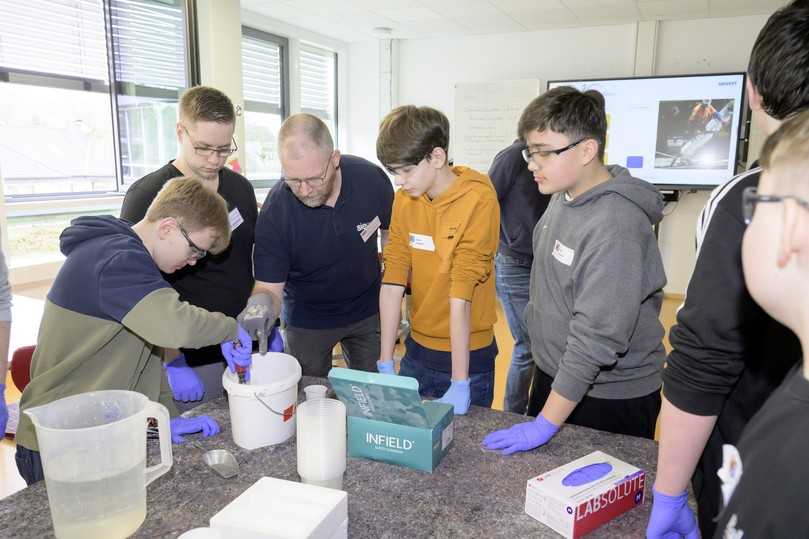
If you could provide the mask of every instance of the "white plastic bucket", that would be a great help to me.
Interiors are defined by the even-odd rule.
[[[265,354],[253,354],[249,383],[239,384],[237,374],[225,369],[222,379],[223,385],[229,396],[229,406],[233,439],[236,444],[245,449],[253,449],[281,443],[289,439],[296,431],[295,413],[297,404],[298,384],[302,374],[300,365],[294,357],[285,353],[269,352]]]

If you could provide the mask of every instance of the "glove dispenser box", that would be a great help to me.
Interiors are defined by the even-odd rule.
[[[644,502],[645,472],[598,450],[583,457],[528,480],[526,493],[525,512],[529,515],[568,539],[575,539],[588,533]]]
[[[412,377],[374,373],[334,367],[329,374],[329,379],[337,397],[346,405],[348,416],[347,428],[349,456],[370,459],[403,466],[432,473],[449,451],[453,438],[453,425],[454,413],[452,405],[431,401],[422,401],[418,391],[418,381]]]
[[[347,539],[348,521],[347,494],[343,491],[268,477],[263,477],[255,483],[210,519],[210,527],[218,532],[223,539]]]

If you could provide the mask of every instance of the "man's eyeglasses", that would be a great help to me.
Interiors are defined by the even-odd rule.
[[[177,225],[180,232],[187,242],[191,253],[191,257],[195,260],[199,260],[203,258],[208,254],[207,250],[202,249],[198,246],[190,239],[189,235],[182,225],[178,221]]]
[[[760,203],[779,203],[790,198],[802,207],[809,210],[809,202],[795,196],[787,195],[782,196],[758,194],[756,187],[746,187],[743,192],[742,202],[743,216],[745,224],[749,225],[752,220],[756,205]]]
[[[281,178],[290,188],[300,188],[301,184],[305,183],[310,187],[321,187],[325,183],[332,160],[331,155],[325,169],[322,175],[318,177],[305,178],[299,179],[293,179]]]
[[[238,151],[238,147],[234,138],[232,138],[233,147],[227,148],[214,148],[199,145],[194,141],[186,127],[182,126],[192,144],[195,154],[201,157],[209,158],[215,154],[221,159],[225,159],[237,151]]]
[[[533,150],[533,151],[526,148],[521,151],[524,160],[528,163],[535,162],[535,156],[545,159],[553,155],[558,155],[574,147],[587,139],[583,138],[562,148],[550,150],[541,149]]]

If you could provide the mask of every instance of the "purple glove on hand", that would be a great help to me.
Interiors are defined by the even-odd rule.
[[[653,492],[653,502],[650,520],[647,526],[646,535],[647,539],[699,539],[699,534],[695,517],[687,502],[688,494],[684,492],[677,496],[670,496],[660,493],[654,487]]]
[[[5,384],[0,384],[0,440],[4,438],[8,419],[8,411],[6,403],[4,394],[5,390]]]
[[[376,362],[378,372],[384,374],[396,374],[394,367],[394,363],[392,359],[385,361],[378,361]]]
[[[465,415],[469,409],[471,400],[470,393],[470,379],[464,380],[452,380],[449,388],[438,401],[444,403],[453,405],[455,415]]]
[[[180,354],[176,358],[166,365],[166,372],[169,384],[175,399],[182,402],[197,401],[202,400],[204,393],[204,385],[194,370],[188,365],[184,354]]]
[[[184,442],[183,435],[191,434],[202,431],[203,437],[214,436],[220,432],[219,426],[214,419],[208,416],[198,416],[193,418],[177,417],[173,418],[170,422],[171,438],[173,443],[180,444]]]
[[[560,427],[550,422],[540,414],[534,421],[514,425],[510,428],[489,433],[483,440],[483,444],[487,449],[500,450],[503,455],[510,455],[519,451],[527,451],[546,444],[558,431]]]
[[[240,325],[238,325],[238,343],[236,344],[230,340],[225,341],[220,344],[223,357],[224,357],[231,372],[236,372],[236,366],[246,368],[245,378],[249,381],[249,369],[252,358],[252,339],[245,329]]]
[[[271,334],[269,347],[269,351],[274,352],[284,352],[284,343],[282,335],[280,330],[278,327],[274,327]]]

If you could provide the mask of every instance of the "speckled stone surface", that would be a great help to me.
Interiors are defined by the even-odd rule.
[[[449,537],[560,537],[524,513],[526,480],[598,449],[647,471],[646,502],[594,532],[590,537],[643,538],[650,507],[650,497],[656,461],[656,444],[650,440],[610,434],[575,426],[565,426],[549,444],[537,450],[508,457],[481,449],[480,442],[487,433],[525,419],[513,414],[473,407],[468,415],[455,418],[455,438],[450,452],[433,474],[367,460],[349,458],[343,486],[349,497],[349,538]],[[220,398],[191,411],[188,415],[209,414],[219,421],[222,431],[216,438],[191,437],[206,449],[228,448],[240,463],[240,474],[235,478],[223,480],[202,462],[203,450],[190,445],[174,446],[174,464],[171,470],[148,487],[148,511],[146,519],[134,537],[174,538],[189,529],[207,525],[210,518],[263,475],[297,481],[295,438],[277,446],[250,451],[239,448],[232,442],[227,402]],[[53,533],[44,482],[40,483],[0,501],[0,537],[29,538],[53,537]],[[149,442],[150,462],[157,453],[157,443]],[[325,382],[318,379],[304,378],[299,388],[309,384]]]

